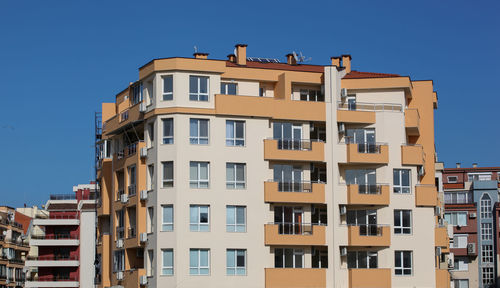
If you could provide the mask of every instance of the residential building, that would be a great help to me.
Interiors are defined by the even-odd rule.
[[[455,288],[472,287],[497,287],[497,280],[500,275],[498,268],[499,252],[498,245],[500,207],[498,199],[498,194],[500,190],[500,167],[479,167],[475,164],[469,168],[463,168],[458,162],[456,168],[445,168],[443,174],[443,182],[445,197],[445,220],[452,225],[454,234],[450,249],[454,256],[454,267],[451,273]]]
[[[285,64],[275,59],[247,57],[247,46],[239,44],[227,60],[211,60],[206,53],[195,53],[193,58],[173,58],[155,59],[139,68],[139,79],[116,95],[115,103],[104,103],[96,121],[96,163],[99,188],[98,227],[98,256],[101,260],[100,287],[313,287],[449,287],[450,279],[447,264],[449,241],[445,227],[441,227],[441,204],[435,183],[434,111],[437,107],[437,95],[431,81],[415,81],[403,75],[351,71],[351,56],[331,57],[331,65],[308,65],[290,53]]]
[[[96,214],[95,183],[81,184],[73,187],[73,194],[63,194],[51,195],[45,206],[48,216],[39,212],[31,225],[41,227],[40,232],[31,234],[30,246],[37,246],[38,253],[26,261],[25,266],[32,271],[36,271],[26,283],[25,287],[93,287],[95,278]]]
[[[26,255],[30,249],[29,244],[25,237],[27,229],[30,223],[30,218],[20,213],[16,212],[14,208],[6,206],[0,206],[0,288],[13,287],[24,287],[25,279],[25,274],[23,270]]]

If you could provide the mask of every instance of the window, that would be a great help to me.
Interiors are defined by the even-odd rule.
[[[320,102],[324,102],[324,95],[321,90],[303,89],[301,89],[300,92],[300,100],[303,101],[309,101]]]
[[[447,176],[447,179],[448,183],[457,183],[458,181],[458,177],[456,176]]]
[[[128,167],[128,178],[129,182],[128,191],[129,196],[135,195],[136,193],[136,166],[134,165]]]
[[[449,224],[455,226],[467,226],[467,212],[446,212],[444,215],[445,219],[448,223]]]
[[[349,269],[374,268],[378,268],[378,254],[377,252],[365,251],[349,251],[347,255],[347,264]]]
[[[226,188],[229,189],[245,189],[246,185],[245,176],[246,164],[240,163],[226,163]]]
[[[259,96],[261,97],[265,97],[266,95],[266,91],[265,87],[261,87],[263,86],[259,87]]]
[[[494,272],[493,267],[482,267],[482,281],[483,285],[490,285],[494,283]]]
[[[164,119],[162,120],[163,124],[163,144],[173,144],[174,142],[174,133],[173,118],[168,118],[170,119]]]
[[[196,162],[192,161],[191,163],[190,161],[190,187],[193,188],[209,188],[209,162]]]
[[[114,251],[113,266],[113,271],[116,272],[120,271],[124,271],[125,267],[125,259],[124,250],[116,250],[118,251]]]
[[[275,268],[303,268],[304,253],[303,249],[281,248],[274,248],[275,260]]]
[[[490,172],[488,173],[468,173],[468,180],[469,182],[476,181],[488,181],[492,180],[492,173]]]
[[[167,75],[169,76],[164,76],[163,79],[163,101],[166,101],[173,100],[173,76],[171,75]]]
[[[241,121],[227,120],[226,123],[226,145],[229,146],[244,146],[245,144],[245,121]]]
[[[148,210],[147,219],[147,232],[149,233],[153,233],[154,231],[154,207],[148,207],[147,212]]]
[[[469,261],[468,257],[460,257],[456,256],[454,259],[454,266],[453,270],[458,271],[468,271],[468,267]]]
[[[406,194],[411,192],[410,183],[410,170],[408,169],[394,169],[393,174],[393,192],[396,193],[402,194]]]
[[[229,95],[237,95],[237,83],[233,83],[221,82],[221,89],[220,93],[222,94]]]
[[[473,203],[473,195],[472,191],[456,191],[452,192],[445,192],[444,194],[445,204],[460,204]]]
[[[226,209],[226,231],[229,232],[246,232],[246,207],[244,206],[227,206]]]
[[[318,249],[317,247],[313,247],[312,256],[312,268],[328,268],[328,250]]]
[[[147,184],[148,190],[153,190],[155,185],[154,184],[154,164],[150,164],[152,165],[148,165],[148,173]]]
[[[173,249],[166,249],[162,250],[163,257],[162,270],[162,275],[173,275],[174,270],[173,266],[174,264],[173,260],[174,254]]]
[[[164,205],[166,206],[162,206],[162,215],[163,213],[162,222],[162,231],[173,231],[174,226],[173,217],[174,217],[173,212],[173,205]]]
[[[162,180],[163,188],[172,187],[174,186],[173,171],[173,161],[169,161],[165,162],[162,162],[163,168],[163,178]]]
[[[469,288],[469,280],[467,279],[455,279],[453,280],[454,284],[454,287],[457,288]]]
[[[132,86],[132,93],[131,104],[134,105],[140,102],[142,102],[143,96],[143,86],[142,82],[140,82]]]
[[[208,144],[209,142],[209,120],[205,119],[190,119],[190,144]]]
[[[481,255],[482,263],[493,263],[494,258],[493,251],[493,246],[491,245],[482,245],[481,248]]]
[[[412,273],[412,251],[395,251],[395,275],[411,275]]]
[[[411,210],[395,210],[394,213],[394,233],[397,234],[410,234],[412,233],[411,224],[412,226],[411,220],[412,222],[411,215]]]
[[[481,204],[481,218],[485,219],[492,218],[491,205],[491,199],[488,194],[484,194],[481,199],[480,206]]]
[[[481,239],[484,240],[492,240],[493,236],[492,223],[481,223]]]
[[[154,145],[154,122],[150,122],[148,125],[148,130],[147,128],[148,136],[148,144],[149,144],[148,148],[153,147]]]
[[[208,96],[209,96],[208,92],[209,88],[209,78],[207,77],[195,76],[190,76],[190,86],[189,97],[190,101],[208,101]]]
[[[244,249],[227,249],[226,255],[227,259],[227,263],[226,264],[227,266],[226,271],[227,275],[246,275],[246,250]]]
[[[453,237],[453,244],[451,248],[467,248],[467,242],[468,244],[467,235],[459,234],[455,234]]]
[[[209,223],[209,206],[207,205],[190,205],[190,231],[197,232],[206,232],[210,230]]]
[[[210,271],[210,267],[209,260],[210,256],[209,249],[190,249],[190,275],[209,275]]]
[[[357,169],[353,170],[349,169],[345,171],[345,177],[347,185],[358,184],[358,193],[363,194],[376,194],[379,192],[378,187],[379,187],[376,183],[376,169]]]

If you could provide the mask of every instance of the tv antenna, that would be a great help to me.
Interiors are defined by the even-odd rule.
[[[197,53],[198,51],[198,49],[196,45],[194,47],[194,53]]]
[[[301,63],[308,62],[312,60],[312,57],[305,58],[307,57],[303,55],[301,51],[299,51],[299,56],[294,50],[293,53],[292,52],[294,58],[297,63]]]

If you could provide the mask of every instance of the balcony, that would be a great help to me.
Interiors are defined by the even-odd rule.
[[[121,128],[122,129],[126,128],[125,126],[129,127],[130,125],[139,121],[143,121],[144,117],[143,113],[140,111],[141,101],[128,108],[121,111],[117,114],[112,117],[103,124],[103,133],[108,134],[112,133],[116,130]]]
[[[57,234],[53,235],[32,235],[32,237],[30,241],[30,244],[34,246],[78,246],[79,244],[79,236],[75,234]]]
[[[415,165],[420,166],[424,164],[425,162],[425,154],[421,145],[402,145],[401,148],[401,157],[402,165]]]
[[[446,269],[436,269],[436,286],[434,287],[450,287],[450,274],[448,270]]]
[[[77,214],[71,215],[52,215],[52,213],[48,219],[33,219],[33,225],[47,226],[56,225],[79,225],[79,217]]]
[[[314,268],[265,268],[265,288],[281,288],[285,287],[290,288],[326,288],[326,269]]]
[[[326,226],[304,223],[272,223],[265,225],[265,245],[304,245],[308,246],[315,245],[326,245]]]
[[[354,288],[382,287],[391,287],[391,269],[387,268],[378,268],[374,269],[349,269],[349,287]]]
[[[115,234],[116,239],[124,239],[125,235],[125,231],[124,227],[116,227],[116,236]]]
[[[407,135],[412,136],[419,136],[420,134],[420,117],[419,113],[417,109],[406,109],[405,112],[405,126],[407,134]]]
[[[436,206],[438,198],[438,196],[436,186],[432,185],[425,185],[421,184],[415,186],[415,200],[416,206],[425,206],[429,207],[432,206]]]
[[[264,192],[265,202],[294,203],[309,203],[314,204],[325,203],[325,183],[303,182],[297,182],[289,183],[268,181],[264,183]]]
[[[319,162],[324,162],[324,142],[311,140],[299,140],[277,139],[264,139],[264,160],[287,161]]]
[[[35,278],[26,282],[25,283],[25,287],[38,287],[42,288],[47,287],[53,288],[51,287],[80,287],[79,285],[79,281],[77,277],[65,277],[52,276],[48,277],[41,277]]]
[[[358,164],[388,164],[389,160],[388,145],[386,144],[368,144],[370,143],[363,144],[351,143],[347,145],[347,163]]]
[[[144,158],[140,157],[140,149],[146,147],[146,143],[143,140],[130,144],[124,148],[113,155],[113,168],[115,171],[134,164],[140,164],[144,163]]]
[[[391,240],[391,235],[390,226],[386,225],[369,224],[365,225],[348,225],[348,246],[378,246],[383,247],[390,246]]]
[[[79,267],[79,257],[75,255],[71,256],[67,255],[52,255],[50,256],[39,256],[33,260],[29,260],[25,261],[25,266],[32,267]]]
[[[351,184],[347,186],[347,204],[352,205],[382,205],[387,206],[390,202],[390,186],[388,185],[375,184],[371,185],[365,185]]]
[[[376,123],[376,115],[375,110],[371,109],[361,109],[364,108],[374,108],[373,104],[362,103],[350,104],[343,102],[337,102],[337,122],[348,123],[353,123],[372,124]]]
[[[435,245],[436,247],[440,247],[449,248],[449,239],[448,234],[447,227],[436,227],[435,230]]]

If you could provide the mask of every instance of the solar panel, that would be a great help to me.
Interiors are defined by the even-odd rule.
[[[270,58],[254,57],[247,57],[247,61],[255,62],[266,63],[280,63],[280,61],[278,59],[274,58]]]

